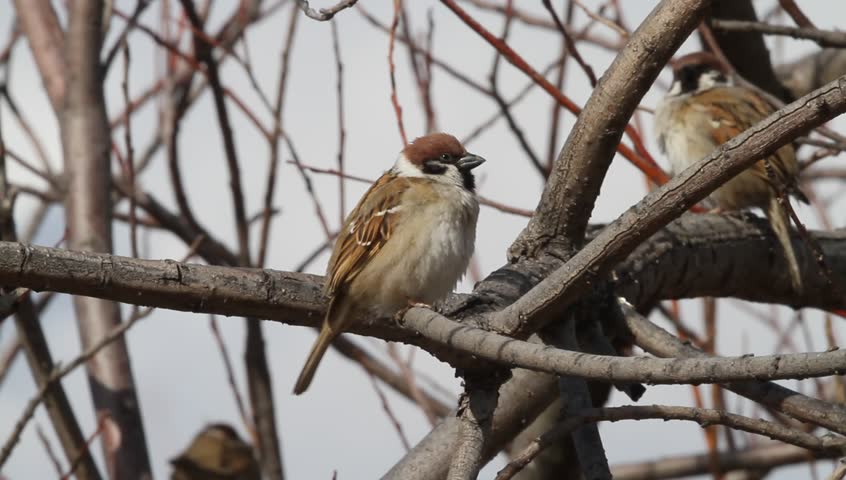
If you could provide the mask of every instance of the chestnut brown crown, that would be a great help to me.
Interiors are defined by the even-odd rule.
[[[443,133],[433,133],[414,139],[403,151],[404,156],[414,165],[421,166],[428,160],[433,160],[438,159],[443,155],[447,155],[452,158],[459,159],[467,154],[466,150],[457,138],[449,134]]]

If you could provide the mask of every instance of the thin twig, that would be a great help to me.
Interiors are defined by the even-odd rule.
[[[550,14],[563,38],[568,51],[572,57],[581,67],[590,81],[591,87],[595,88],[597,83],[597,78],[591,66],[587,64],[576,48],[575,42],[557,15],[551,4],[550,0],[543,0],[543,4]]]
[[[259,251],[256,266],[261,267],[265,266],[269,245],[270,229],[274,197],[276,188],[276,182],[279,160],[279,139],[278,135],[282,130],[282,118],[285,94],[287,90],[287,82],[289,70],[289,62],[299,16],[294,5],[290,16],[284,47],[282,48],[280,70],[275,101],[272,110],[274,121],[274,135],[268,139],[270,150],[270,156],[264,198],[264,207],[262,211],[262,220],[259,241]]]
[[[140,320],[153,311],[151,306],[114,328],[109,334],[103,336],[100,340],[63,367],[56,366],[53,371],[39,388],[37,394],[29,400],[24,410],[16,422],[12,432],[0,450],[0,466],[4,465],[18,441],[25,427],[34,414],[36,409],[44,399],[51,387],[74,370],[92,358],[104,348],[121,337]]]
[[[719,410],[672,406],[653,405],[649,406],[631,406],[585,409],[579,416],[571,417],[561,422],[552,429],[539,437],[518,455],[503,469],[497,475],[497,480],[510,479],[542,451],[546,447],[582,424],[600,421],[610,421],[655,419],[692,421],[704,426],[715,424],[720,424],[739,430],[765,436],[814,451],[826,451],[845,447],[844,440],[838,437],[825,437],[821,438],[765,420],[749,418]]]
[[[812,28],[793,27],[769,24],[758,22],[734,20],[711,19],[709,22],[711,27],[718,30],[725,31],[755,32],[774,35],[787,36],[797,39],[801,39],[813,41],[822,47],[827,47],[842,48],[846,47],[846,32],[823,30]]]
[[[35,425],[36,433],[54,469],[58,476],[62,476],[63,472],[64,471],[52,445],[40,425],[37,422]]]
[[[783,8],[799,27],[808,28],[815,28],[814,24],[811,21],[802,11],[795,2],[795,0],[779,0],[779,4]]]
[[[333,50],[335,57],[337,81],[336,79],[338,125],[338,143],[337,166],[339,174],[338,179],[339,207],[339,224],[342,225],[344,221],[346,212],[345,197],[344,160],[346,134],[344,108],[343,71],[344,70],[340,48],[339,36],[337,23],[332,20],[331,25]]]
[[[402,0],[394,0],[394,13],[392,22],[390,28],[389,40],[388,57],[391,91],[391,100],[397,119],[397,124],[403,145],[404,146],[408,145],[408,139],[405,130],[402,113],[402,108],[399,102],[397,94],[394,55],[394,48],[396,36],[396,32],[399,21]]]
[[[127,119],[124,130],[124,139],[126,151],[126,163],[128,181],[129,199],[129,207],[130,249],[132,257],[138,257],[137,219],[136,212],[136,204],[135,197],[136,185],[134,157],[134,150],[132,142],[131,123],[130,118],[133,112],[129,91],[129,83],[130,51],[128,41],[123,46],[123,59],[124,63],[123,76],[121,87],[124,99],[126,105]],[[138,12],[141,6],[144,2],[139,2],[136,12]]]
[[[249,244],[249,230],[247,218],[245,211],[245,199],[241,184],[241,176],[240,167],[234,142],[234,136],[231,126],[225,100],[225,95],[218,69],[218,65],[212,53],[211,45],[204,36],[198,33],[203,31],[202,21],[197,13],[192,0],[180,0],[183,8],[194,29],[194,47],[197,58],[206,65],[206,71],[210,87],[212,91],[223,142],[226,159],[230,177],[230,185],[235,215],[235,219],[239,248],[239,258],[242,266],[250,265]]]
[[[228,384],[243,424],[246,430],[250,432],[253,444],[257,444],[258,440],[254,424],[250,420],[246,410],[245,405],[235,380],[234,371],[228,350],[224,341],[220,333],[215,315],[209,314],[209,326],[216,343],[221,359],[223,362]]]
[[[504,42],[497,38],[470,16],[452,0],[440,0],[451,10],[467,25],[481,36],[492,46],[502,53],[509,62],[528,76],[573,114],[578,115],[582,110],[577,105],[535,70],[520,56]],[[627,136],[632,140],[636,151],[632,150],[621,142],[617,146],[617,150],[627,159],[657,184],[665,184],[669,177],[657,164],[648,152],[638,132],[632,126],[626,125],[624,130]]]
[[[401,442],[406,452],[410,450],[410,444],[405,434],[401,424],[389,405],[387,398],[376,380],[376,378],[373,374],[368,372],[374,390],[381,403],[383,410],[391,422],[400,439]]]

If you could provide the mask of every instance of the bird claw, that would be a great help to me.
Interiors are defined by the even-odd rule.
[[[421,308],[432,309],[432,305],[422,302],[418,302],[410,300],[408,300],[408,308],[406,309],[415,308]]]
[[[413,308],[421,308],[432,309],[431,305],[421,302],[417,302],[412,300],[408,300],[407,306],[401,309],[394,314],[393,318],[395,322],[399,325],[403,325],[404,323],[403,319],[408,311]]]

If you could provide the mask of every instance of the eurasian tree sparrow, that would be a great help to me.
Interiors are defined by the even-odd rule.
[[[327,268],[325,291],[330,300],[322,328],[295,386],[294,393],[298,395],[307,389],[321,359],[331,342],[359,316],[365,314],[389,316],[406,307],[417,303],[430,304],[445,297],[464,274],[474,249],[476,226],[479,209],[472,170],[485,161],[480,157],[469,153],[454,136],[442,133],[434,133],[416,139],[401,152],[392,169],[383,174],[370,188],[348,216],[339,234]]]
[[[709,154],[716,148],[777,110],[756,92],[748,88],[734,86],[723,64],[710,53],[699,52],[682,57],[673,64],[674,79],[670,90],[655,110],[655,128],[659,147],[668,157],[674,172],[678,173]],[[765,159],[760,160],[715,190],[710,197],[720,210],[735,210],[750,207],[759,207],[763,209],[780,243],[786,259],[793,288],[798,292],[802,289],[801,275],[790,238],[788,213],[778,200],[780,188],[802,200],[808,202],[797,186],[799,170],[793,145],[787,144]],[[766,162],[772,167],[768,175]]]

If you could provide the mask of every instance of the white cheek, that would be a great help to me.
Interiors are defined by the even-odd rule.
[[[406,156],[402,153],[400,153],[392,169],[400,176],[413,177],[423,177],[424,175],[419,168],[410,162]]]
[[[676,96],[682,93],[682,86],[680,81],[676,80],[672,84],[670,89],[667,94],[669,96]]]

